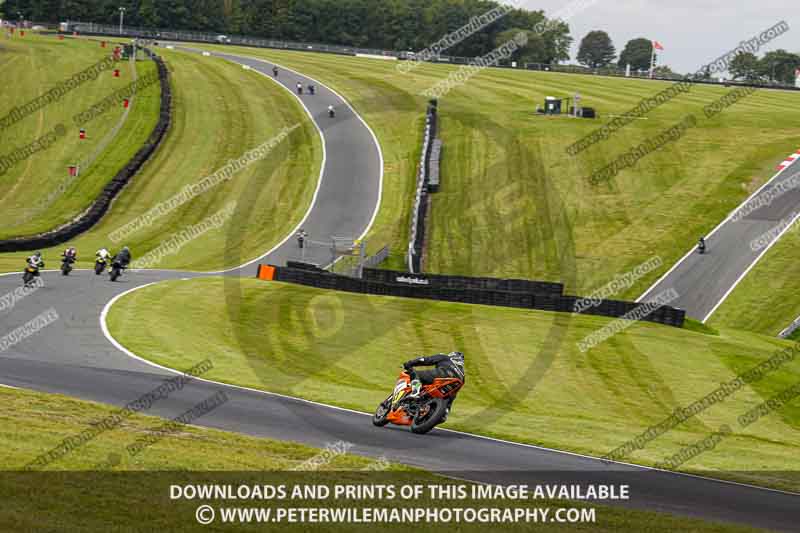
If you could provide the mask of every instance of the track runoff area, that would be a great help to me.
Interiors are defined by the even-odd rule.
[[[403,524],[432,529],[454,524],[471,524],[484,531],[504,526],[550,525],[555,528],[612,529],[602,519],[643,528],[666,515],[639,515],[634,513],[657,511],[681,517],[674,529],[703,530],[702,519],[789,531],[797,525],[798,496],[791,493],[676,473],[447,430],[418,435],[399,429],[372,428],[368,414],[208,380],[202,365],[189,372],[177,372],[151,363],[126,350],[110,334],[105,320],[110,306],[122,295],[154,283],[203,275],[189,272],[132,271],[129,285],[87,290],[93,274],[76,271],[75,284],[67,288],[46,274],[47,288],[25,295],[16,302],[17,309],[45,309],[42,320],[17,324],[21,333],[4,345],[4,356],[0,362],[0,379],[4,385],[65,394],[122,407],[111,419],[101,419],[91,431],[65,440],[27,466],[46,466],[87,444],[104,432],[118,429],[118,419],[142,411],[176,422],[308,444],[319,450],[287,472],[241,473],[150,473],[118,477],[111,488],[104,472],[87,472],[84,479],[107,492],[146,487],[154,496],[148,505],[166,505],[184,521],[197,526],[263,524],[309,527],[324,524]],[[352,142],[350,150],[327,150],[316,193],[304,222],[350,234],[365,234],[374,220],[380,196],[383,162],[374,134],[338,94],[317,81],[293,71],[293,75],[322,89],[320,100],[299,99],[317,125],[325,145]],[[253,276],[254,262],[285,262],[294,232],[281,243],[251,263],[219,274]],[[289,71],[285,66],[230,54],[219,54],[222,60],[234,61],[270,77],[274,67]],[[349,455],[367,456],[373,460],[337,473],[325,469]],[[352,115],[333,127],[323,119],[328,100]],[[351,197],[356,205],[370,207],[356,212],[342,209],[336,198]],[[15,276],[1,276],[0,287],[11,290],[18,284]],[[355,153],[365,154],[357,173],[351,165]],[[423,468],[437,475],[396,467],[396,463]],[[165,427],[153,432],[159,439],[171,431]],[[60,487],[58,478],[48,479],[49,487]]]

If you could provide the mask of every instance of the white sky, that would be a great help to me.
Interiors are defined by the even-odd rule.
[[[676,72],[683,73],[692,72],[734,48],[742,41],[753,37],[783,20],[789,24],[790,30],[760,49],[756,54],[762,56],[764,52],[780,48],[800,54],[800,0],[504,0],[504,2],[531,10],[543,9],[548,17],[570,5],[589,4],[588,8],[575,14],[568,22],[574,42],[571,52],[571,62],[575,62],[579,41],[590,31],[599,29],[609,33],[619,55],[629,39],[643,37],[659,41],[666,49],[659,53],[659,64],[667,64]]]

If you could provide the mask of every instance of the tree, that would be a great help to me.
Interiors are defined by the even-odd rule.
[[[772,81],[787,84],[794,84],[795,78],[795,71],[800,65],[800,55],[787,52],[786,50],[781,49],[769,52],[759,61],[759,73]]]
[[[629,63],[633,71],[649,70],[651,62],[653,50],[653,45],[651,39],[641,38],[629,40],[620,56],[618,63],[621,68],[625,68]]]
[[[759,79],[759,60],[754,54],[747,52],[740,52],[731,62],[728,70],[733,77],[733,79],[744,79],[748,81],[753,81]]]
[[[654,74],[656,77],[667,78],[673,77],[676,75],[669,66],[665,65],[661,65],[654,68]]]
[[[577,58],[578,62],[593,68],[604,67],[610,64],[614,59],[616,55],[615,48],[608,34],[604,31],[596,30],[588,33],[581,42]]]

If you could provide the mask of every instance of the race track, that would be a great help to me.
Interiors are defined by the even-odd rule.
[[[223,388],[231,400],[194,422],[199,425],[265,437],[294,441],[320,447],[339,440],[351,441],[355,453],[421,467],[456,477],[489,482],[625,482],[631,484],[631,506],[788,531],[795,530],[800,519],[800,496],[758,488],[620,464],[582,456],[443,430],[420,437],[400,428],[375,428],[364,414],[287,397],[197,379],[154,405],[146,412],[171,419]],[[113,284],[89,271],[78,271],[65,280],[56,272],[44,272],[45,286],[0,314],[0,331],[11,331],[52,306],[60,319],[0,355],[0,383],[123,406],[156,387],[175,373],[142,360],[117,347],[104,333],[100,316],[111,300],[122,293],[157,281],[198,277],[206,274],[159,271],[127,271],[120,283]],[[368,229],[378,204],[383,166],[379,149],[368,127],[347,106],[340,97],[317,82],[318,94],[301,98],[323,134],[326,156],[318,192],[302,226],[312,234],[360,235]],[[295,240],[290,236],[260,260],[280,263],[297,252]],[[225,54],[225,59],[246,64],[271,77],[272,64]],[[0,295],[20,285],[20,274],[0,276]],[[306,85],[307,78],[282,69],[278,81],[291,89],[299,78]],[[224,273],[229,276],[254,276],[256,266],[250,265]],[[330,121],[324,111],[328,104],[336,105],[340,115]],[[214,354],[198,354],[197,361],[201,360]],[[316,259],[323,263],[328,257],[323,253]]]
[[[716,227],[706,238],[707,250],[701,256],[695,246],[660,279],[636,301],[645,301],[672,288],[678,293],[678,298],[669,302],[670,306],[685,309],[688,316],[705,322],[764,254],[800,216],[800,186],[781,186],[800,179],[800,158],[771,179]]]

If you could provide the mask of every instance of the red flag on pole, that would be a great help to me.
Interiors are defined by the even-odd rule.
[[[653,45],[654,49],[659,50],[664,50],[663,46],[657,41],[653,41]]]

